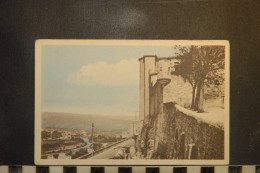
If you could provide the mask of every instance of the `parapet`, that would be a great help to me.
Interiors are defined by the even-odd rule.
[[[158,58],[156,55],[145,55],[137,60],[140,60],[138,61],[145,60],[147,58],[155,58],[156,62]]]

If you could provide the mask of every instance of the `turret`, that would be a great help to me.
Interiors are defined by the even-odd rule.
[[[157,81],[164,86],[168,84],[169,82],[170,84],[171,78],[171,60],[168,58],[159,58],[157,62]]]

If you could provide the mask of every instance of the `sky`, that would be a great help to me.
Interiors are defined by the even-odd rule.
[[[174,51],[173,46],[120,46],[112,45],[108,46],[100,45],[43,45],[42,50],[42,112],[62,112],[80,114],[120,115],[134,115],[139,109],[139,63],[138,59],[145,55],[156,55],[159,57],[163,57],[174,56]]]

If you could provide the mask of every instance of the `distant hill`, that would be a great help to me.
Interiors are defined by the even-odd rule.
[[[133,122],[134,118],[134,116],[112,116],[106,115],[108,116],[100,115],[84,115],[65,113],[47,112],[43,112],[42,115],[42,127],[45,128],[56,128],[77,129],[84,129],[90,131],[91,129],[91,124],[94,123],[95,127],[95,129],[101,132],[103,131],[108,132],[118,132],[122,131],[129,130],[129,125]]]

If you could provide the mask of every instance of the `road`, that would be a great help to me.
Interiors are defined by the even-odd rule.
[[[106,151],[105,149],[102,153],[99,153],[93,156],[94,157],[90,157],[87,159],[109,159],[115,156],[116,152],[115,148],[119,147],[122,146],[120,147],[127,146],[134,146],[134,139],[131,139],[127,140],[110,148],[109,147]]]

